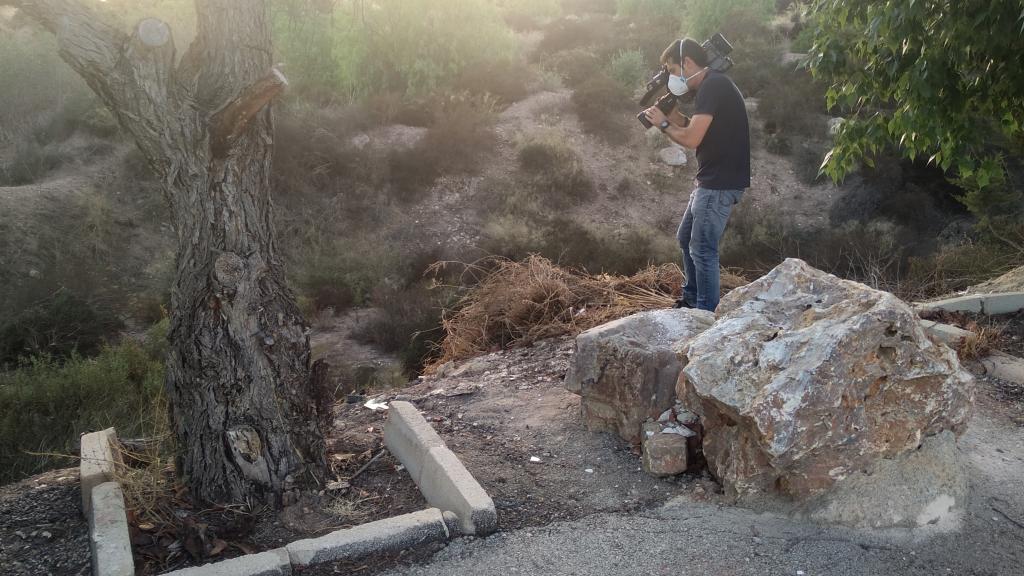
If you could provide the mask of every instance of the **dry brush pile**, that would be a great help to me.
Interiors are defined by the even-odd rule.
[[[528,345],[545,338],[578,333],[603,323],[647,309],[671,307],[678,294],[684,275],[676,264],[649,266],[630,276],[602,274],[592,275],[582,270],[559,267],[544,257],[533,255],[521,261],[493,257],[465,266],[464,274],[474,279],[475,287],[462,297],[452,313],[443,318],[444,338],[440,345],[440,356],[426,368],[429,373],[446,362],[462,360],[503,348]],[[723,269],[722,290],[728,290],[748,283],[744,278]],[[452,264],[439,262],[438,268]]]

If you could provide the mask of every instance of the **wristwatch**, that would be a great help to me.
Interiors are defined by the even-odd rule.
[[[667,119],[665,120],[664,120],[660,123],[659,128],[661,132],[665,132],[670,125],[670,123]]]

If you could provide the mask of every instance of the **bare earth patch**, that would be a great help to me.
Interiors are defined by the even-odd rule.
[[[698,497],[713,498],[718,487],[708,479],[690,475],[666,479],[656,479],[642,472],[635,449],[611,434],[587,432],[581,421],[579,397],[564,389],[563,378],[572,350],[571,337],[539,342],[530,347],[494,353],[464,362],[450,372],[421,378],[416,384],[382,397],[413,401],[497,504],[500,530],[543,525],[558,520],[576,519],[596,512],[637,510],[659,504],[682,493],[695,493]],[[349,405],[338,412],[336,435],[354,434],[373,426],[376,433],[384,416],[357,405]]]

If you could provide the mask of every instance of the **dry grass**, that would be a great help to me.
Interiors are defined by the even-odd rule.
[[[630,276],[591,275],[579,270],[561,268],[541,256],[533,255],[520,262],[499,258],[490,258],[465,266],[465,273],[476,286],[458,302],[455,313],[443,318],[444,338],[441,344],[440,357],[425,369],[429,373],[445,362],[469,358],[500,348],[526,345],[545,338],[577,333],[612,320],[645,310],[672,306],[684,276],[676,264],[650,266]],[[724,272],[722,278],[723,290],[746,284],[746,280],[731,272]],[[438,263],[437,270],[452,263]]]
[[[1003,327],[980,326],[975,322],[970,322],[967,327],[971,334],[960,339],[956,345],[956,351],[961,361],[968,361],[977,360],[990,355],[993,350],[997,348],[1002,336]]]
[[[174,512],[176,500],[182,494],[174,485],[173,442],[165,396],[161,393],[156,400],[152,418],[146,425],[146,437],[134,440],[122,440],[117,446],[118,452],[115,456],[115,479],[120,484],[124,494],[130,523],[144,530],[157,532],[169,529],[176,524]]]

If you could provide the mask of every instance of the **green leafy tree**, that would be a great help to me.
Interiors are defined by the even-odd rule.
[[[814,4],[816,31],[810,62],[811,73],[831,84],[826,96],[829,108],[838,107],[847,119],[840,127],[832,149],[822,165],[822,171],[837,181],[860,166],[861,161],[872,167],[872,156],[890,145],[911,160],[922,157],[941,169],[965,191],[961,199],[990,231],[1015,222],[1021,211],[1021,194],[1007,177],[1007,159],[1018,156],[1024,145],[1024,67],[1020,66],[1024,45],[1024,4],[1016,0],[820,0]]]

